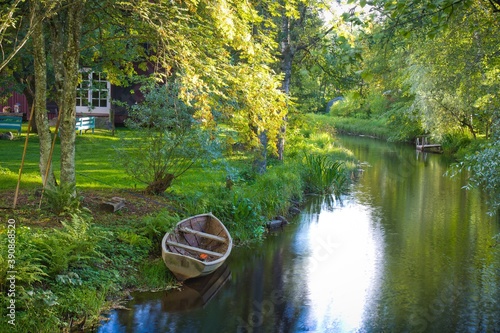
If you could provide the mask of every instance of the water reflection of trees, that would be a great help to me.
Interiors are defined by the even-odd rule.
[[[371,148],[358,150],[360,160],[368,162],[371,166],[359,180],[357,197],[363,203],[377,208],[382,227],[385,232],[385,272],[379,298],[368,311],[372,321],[365,323],[367,331],[463,331],[466,326],[479,331],[487,331],[497,327],[500,313],[500,304],[490,301],[499,298],[500,283],[499,264],[488,245],[495,228],[493,220],[489,217],[480,193],[463,189],[466,180],[462,174],[454,179],[444,176],[448,162],[443,156],[432,154],[415,156],[414,150],[403,147],[397,150],[386,148],[382,145],[367,143]]]

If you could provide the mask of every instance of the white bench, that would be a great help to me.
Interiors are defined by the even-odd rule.
[[[85,132],[90,129],[92,130],[92,133],[94,133],[95,125],[95,117],[82,117],[76,119],[76,123],[75,130],[80,131],[80,134],[82,134],[82,130],[86,131]]]

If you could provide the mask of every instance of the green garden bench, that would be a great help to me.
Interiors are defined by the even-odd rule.
[[[22,127],[22,117],[14,116],[0,116],[0,129],[3,129],[14,130],[18,132],[18,135],[20,135]]]

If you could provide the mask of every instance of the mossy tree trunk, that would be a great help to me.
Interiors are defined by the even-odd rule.
[[[47,90],[47,71],[45,45],[45,41],[42,24],[37,24],[34,28],[32,38],[35,78],[34,101],[34,112],[30,116],[35,118],[36,129],[39,137],[39,148],[40,152],[39,167],[43,183],[51,186],[56,183],[54,175],[52,171],[52,162],[48,164],[51,146],[51,136],[49,130],[49,124],[46,110]],[[36,13],[40,11],[40,4],[37,2],[33,2],[30,10]],[[46,180],[44,175],[48,175]],[[47,168],[49,169],[47,173]]]
[[[61,173],[61,186],[72,186],[76,184],[75,160],[75,141],[76,135],[75,131],[76,111],[76,89],[78,84],[79,72],[80,47],[81,33],[84,16],[85,0],[68,2],[63,10],[59,11],[58,15],[50,20],[50,27],[52,42],[51,52],[55,73],[56,99],[61,115],[60,125]]]

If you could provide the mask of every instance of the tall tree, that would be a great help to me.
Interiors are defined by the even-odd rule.
[[[281,91],[286,95],[290,97],[290,91],[292,75],[293,61],[298,52],[314,43],[314,37],[303,33],[308,21],[311,17],[310,12],[318,6],[313,2],[309,3],[303,0],[283,0],[281,1],[265,1],[258,4],[257,8],[261,14],[262,20],[254,25],[254,34],[265,34],[275,39],[275,50],[278,54],[279,62],[272,64],[276,71],[281,74]],[[284,114],[279,131],[275,137],[274,134],[264,132],[260,134],[260,140],[263,145],[269,142],[277,142],[272,145],[277,147],[276,152],[278,159],[282,160],[284,156],[285,140],[287,117],[288,112]],[[265,158],[262,164],[261,171],[265,170]],[[289,103],[286,108],[291,108]]]
[[[57,16],[51,17],[48,21],[48,27],[50,31],[51,41],[51,53],[53,64],[55,78],[56,100],[60,114],[60,118],[61,180],[61,186],[74,186],[76,183],[75,160],[75,148],[76,90],[79,78],[80,44],[85,15],[86,4],[87,0],[80,0],[70,1],[62,1]]]
[[[34,69],[35,84],[34,91],[34,107],[32,108],[34,112],[30,117],[35,117],[35,122],[39,140],[39,148],[40,152],[39,167],[42,179],[42,183],[51,186],[56,184],[55,176],[52,171],[52,164],[50,161],[51,139],[52,139],[49,129],[49,122],[46,110],[47,96],[47,60],[45,44],[46,43],[42,24],[38,24],[33,28],[32,41],[32,46]],[[30,10],[36,15],[44,9],[39,2],[30,2]]]
[[[398,35],[388,29],[379,34],[383,37],[390,31],[391,40],[385,42],[393,44],[395,40],[405,45],[406,51],[404,57],[405,69],[399,71],[400,81],[403,81],[408,93],[414,97],[413,103],[409,105],[408,111],[413,114],[417,114],[425,130],[439,136],[457,129],[465,129],[474,137],[481,131],[487,135],[490,130],[494,111],[497,107],[491,93],[498,88],[498,80],[493,79],[493,73],[497,71],[498,63],[493,55],[498,52],[497,44],[498,38],[494,32],[499,24],[490,3],[479,1],[473,4],[464,1],[438,6],[424,18],[420,29],[407,33],[409,26],[401,26]],[[394,19],[391,15],[389,20],[382,23],[384,27],[394,28]],[[411,10],[408,14],[421,15]],[[393,10],[409,9],[404,6]],[[447,19],[443,23],[443,14]],[[426,7],[421,10],[430,10]]]

